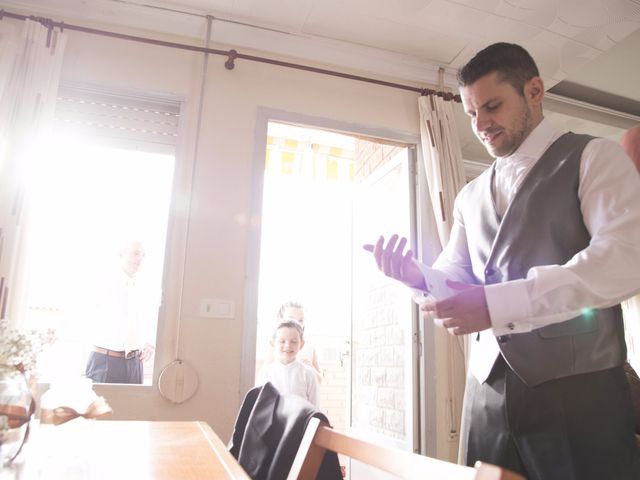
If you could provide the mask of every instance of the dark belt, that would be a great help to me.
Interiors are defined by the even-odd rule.
[[[139,351],[137,350],[130,351],[127,355],[125,351],[116,351],[95,346],[94,347],[94,351],[98,353],[113,357],[122,358],[126,358],[130,359],[138,355]]]

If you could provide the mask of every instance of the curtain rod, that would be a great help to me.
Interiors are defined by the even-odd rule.
[[[80,32],[160,46],[216,55],[226,56],[227,60],[224,65],[229,70],[233,70],[235,66],[235,59],[241,59],[332,76],[384,86],[415,92],[422,96],[429,95],[436,95],[448,101],[462,102],[460,96],[452,93],[424,88],[415,87],[341,72],[272,59],[264,57],[244,54],[232,49],[228,51],[196,46],[125,34],[54,21],[43,17],[23,15],[0,10],[0,20],[5,17],[21,20],[31,19],[50,29],[57,27],[62,31],[66,29]]]

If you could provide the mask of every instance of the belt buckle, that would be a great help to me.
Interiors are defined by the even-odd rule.
[[[131,359],[137,356],[139,352],[139,350],[131,350],[125,354],[125,358],[127,359]]]

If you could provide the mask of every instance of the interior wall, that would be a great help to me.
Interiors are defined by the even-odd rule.
[[[200,139],[194,158],[198,106],[203,59],[202,54],[67,31],[69,37],[63,70],[63,81],[92,84],[172,95],[185,99],[185,108],[178,151],[178,163],[186,166],[175,181],[179,191],[173,205],[175,220],[169,242],[168,284],[163,312],[168,323],[159,330],[156,372],[175,358],[176,322],[180,324],[180,357],[195,368],[200,382],[196,394],[183,404],[173,404],[162,398],[154,387],[96,386],[96,391],[105,396],[113,407],[115,419],[198,419],[207,421],[225,442],[229,438],[240,402],[241,347],[244,328],[254,318],[243,318],[247,245],[250,228],[260,219],[250,218],[256,114],[260,106],[419,135],[419,124],[416,93],[236,59],[235,70],[224,69],[225,57],[209,56]],[[235,303],[236,318],[229,320],[199,318],[198,313],[201,298],[229,299]],[[211,48],[230,48],[212,44]]]

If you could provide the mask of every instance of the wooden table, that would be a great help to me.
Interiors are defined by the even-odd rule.
[[[11,473],[5,469],[0,479],[11,478],[18,480],[72,480],[123,479],[146,480],[237,479],[248,480],[248,476],[228,451],[225,445],[206,423],[197,421],[169,422],[89,420],[78,418],[58,426],[46,425],[35,425],[30,438]]]

